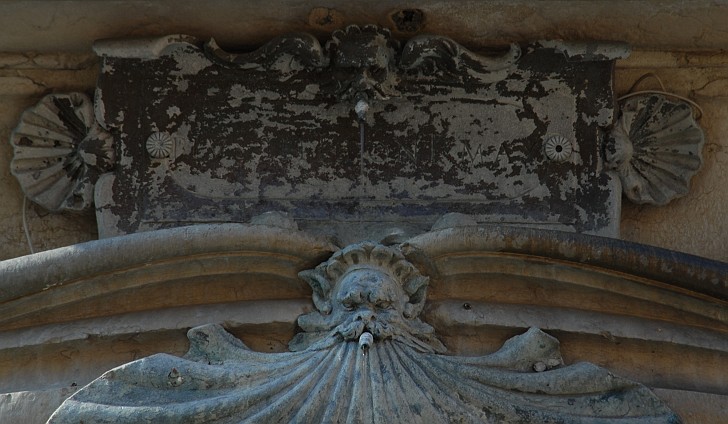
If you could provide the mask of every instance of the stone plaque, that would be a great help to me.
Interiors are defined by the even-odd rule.
[[[617,179],[603,171],[601,150],[603,133],[614,121],[613,60],[626,54],[626,47],[614,44],[572,45],[554,42],[513,45],[491,54],[475,54],[445,37],[419,36],[402,43],[380,28],[368,26],[337,31],[323,44],[309,34],[283,36],[253,52],[233,53],[182,35],[152,40],[100,41],[94,47],[103,60],[94,102],[99,123],[116,138],[118,163],[113,173],[102,176],[96,185],[96,205],[101,237],[196,223],[243,222],[268,211],[286,211],[304,230],[332,229],[348,239],[395,227],[406,233],[428,230],[442,214],[454,212],[471,215],[475,220],[617,236],[621,190]]]

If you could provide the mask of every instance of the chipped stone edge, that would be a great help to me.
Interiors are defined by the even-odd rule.
[[[203,43],[197,38],[192,36],[181,34],[172,34],[167,36],[151,38],[140,38],[136,39],[122,38],[104,39],[95,41],[92,48],[95,53],[100,56],[123,58],[153,59],[158,58],[166,53],[169,49],[180,46],[194,46],[199,48]]]
[[[631,48],[629,44],[625,42],[611,41],[574,41],[552,40],[542,40],[537,43],[546,48],[552,48],[562,53],[570,61],[606,61],[620,59],[624,59],[630,56]]]
[[[93,43],[93,51],[100,56],[124,58],[154,59],[163,55],[167,50],[176,46],[190,45],[200,48],[203,44],[202,40],[193,36],[182,34],[172,34],[160,37],[130,38],[111,38],[98,40]],[[615,41],[587,41],[583,42],[556,40],[540,40],[536,43],[546,48],[552,48],[564,54],[571,61],[605,61],[628,58],[632,49],[628,43]],[[509,57],[515,55],[512,59],[516,58],[521,51],[517,44],[511,44],[511,52]],[[417,36],[409,40],[418,40]],[[455,44],[465,50],[459,43]],[[477,50],[472,53],[478,55]]]

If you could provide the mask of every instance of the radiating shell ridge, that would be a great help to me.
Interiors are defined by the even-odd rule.
[[[168,158],[171,154],[173,149],[173,139],[168,133],[158,132],[150,135],[146,142],[146,147],[150,156],[156,159]]]
[[[609,168],[616,170],[621,180],[624,193],[633,203],[663,205],[688,193],[690,180],[702,165],[702,149],[705,141],[703,131],[693,117],[691,106],[687,102],[670,100],[663,95],[651,94],[628,98],[621,105],[621,113],[615,127],[607,138],[604,151],[605,162]]]
[[[100,175],[114,167],[115,157],[112,136],[98,125],[95,119],[93,104],[89,97],[81,93],[53,94],[46,96],[35,106],[24,112],[18,125],[10,137],[14,155],[11,165],[11,172],[17,179],[27,197],[50,211],[81,211],[89,209],[93,204],[93,188]]]
[[[571,156],[573,151],[573,147],[569,140],[562,136],[553,136],[548,138],[544,144],[544,152],[547,158],[553,161],[560,162],[567,161]]]

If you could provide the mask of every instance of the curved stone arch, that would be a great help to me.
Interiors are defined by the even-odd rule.
[[[442,337],[450,353],[478,355],[495,350],[503,341],[531,326],[538,326],[562,340],[566,362],[589,360],[663,391],[679,402],[678,390],[693,390],[708,396],[726,395],[720,376],[710,372],[728,356],[725,284],[726,265],[678,253],[611,239],[541,230],[500,227],[445,228],[416,237],[399,246],[407,258],[432,280],[423,317]],[[217,321],[255,350],[281,351],[295,331],[295,317],[312,310],[310,289],[296,274],[326,259],[338,247],[325,240],[292,229],[242,224],[224,224],[177,228],[96,241],[3,262],[0,267],[3,278],[0,328],[5,331],[0,357],[8,358],[21,352],[34,352],[53,364],[54,348],[77,352],[50,369],[41,380],[21,365],[8,376],[8,384],[24,378],[27,390],[68,380],[70,366],[83,359],[86,374],[73,376],[82,384],[110,367],[133,359],[112,351],[124,340],[140,340],[134,357],[160,352],[183,354],[187,328]]]
[[[656,387],[689,387],[695,390],[725,394],[722,379],[710,371],[685,366],[686,362],[718,365],[728,351],[725,264],[667,250],[613,239],[532,229],[500,227],[464,227],[434,231],[411,239],[402,246],[409,259],[431,268],[430,301],[424,318],[440,332],[449,334],[457,327],[465,337],[444,337],[444,344],[457,343],[457,348],[467,354],[481,354],[533,324],[559,335],[560,341],[569,340],[570,352],[565,352],[565,357],[596,362],[622,374]]]

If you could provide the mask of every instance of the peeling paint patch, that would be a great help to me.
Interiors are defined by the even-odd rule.
[[[181,110],[176,106],[170,106],[167,110],[167,114],[169,118],[172,118],[181,114]]]

